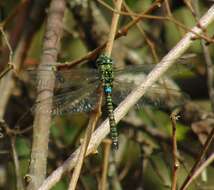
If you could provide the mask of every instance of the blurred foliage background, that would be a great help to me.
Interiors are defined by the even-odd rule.
[[[49,2],[48,0],[33,1],[8,0],[0,2],[0,17],[3,28],[13,51],[13,61],[20,63],[20,72],[12,78],[15,82],[5,108],[4,119],[10,128],[1,127],[0,152],[0,189],[16,189],[17,179],[14,164],[14,148],[17,153],[21,178],[25,182],[24,177],[28,172],[31,149],[33,115],[25,115],[33,105],[35,98],[35,88],[30,81],[32,76],[27,75],[26,68],[39,65],[42,47]],[[152,99],[152,104],[147,105],[147,100],[136,109],[132,109],[122,121],[118,124],[120,148],[116,153],[116,163],[109,161],[108,182],[108,189],[151,189],[155,190],[170,189],[172,178],[172,145],[171,141],[172,127],[170,115],[176,105],[167,105],[170,101],[165,95],[161,102],[156,102]],[[204,14],[214,2],[210,0],[186,1],[168,1],[163,2],[161,7],[152,12],[151,15],[160,16],[162,19],[144,19],[128,31],[127,35],[117,40],[114,45],[113,58],[117,69],[147,64],[156,64],[184,35],[191,27],[197,24],[197,20]],[[200,39],[194,41],[187,54],[183,68],[173,76],[172,80],[185,96],[184,101],[177,106],[180,110],[179,114],[180,118],[177,122],[177,138],[180,166],[178,172],[178,187],[180,187],[196,160],[198,153],[203,150],[202,146],[213,127],[213,111],[209,94],[209,86],[207,86],[207,65],[204,57],[205,53]],[[86,1],[68,0],[63,25],[64,30],[58,62],[63,62],[77,60],[106,41],[110,26],[112,11],[99,1]],[[50,136],[48,163],[48,174],[63,163],[66,158],[77,148],[84,134],[89,118],[89,113],[76,113],[53,117]],[[97,154],[92,155],[85,159],[84,164],[78,184],[77,189],[99,189],[104,155],[105,142],[99,146]],[[213,163],[190,185],[189,189],[214,189],[214,176]],[[129,10],[137,13],[141,13],[149,8],[154,1],[150,0],[125,0],[126,6],[123,11]],[[5,38],[1,34],[0,49],[0,66],[1,72],[6,68],[9,58],[9,50]],[[71,173],[64,176],[52,189],[57,190],[67,189]],[[92,57],[91,59],[75,67],[96,68],[95,61]],[[129,16],[121,15],[119,26],[120,29],[133,19]],[[214,30],[214,23],[205,30],[205,35],[211,38]],[[211,61],[214,56],[214,47],[211,42],[207,47]],[[164,17],[168,17],[185,25],[185,29]],[[107,117],[104,105],[102,117],[98,124]],[[113,8],[112,0],[101,1]],[[214,146],[211,145],[206,156],[208,157],[213,151]],[[116,165],[117,170],[112,172],[112,165]],[[7,75],[1,79],[0,83],[4,82]],[[209,115],[209,119],[202,117]],[[1,88],[2,93],[5,88]]]

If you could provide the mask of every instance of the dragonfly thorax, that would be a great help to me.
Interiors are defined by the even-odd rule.
[[[112,65],[113,63],[112,59],[104,55],[100,55],[96,62],[97,62],[98,70],[99,68],[100,79],[104,84],[108,84],[108,82],[110,86],[112,86],[113,80],[113,69]]]

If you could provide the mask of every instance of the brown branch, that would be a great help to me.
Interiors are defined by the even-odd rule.
[[[20,170],[20,166],[17,153],[15,145],[15,137],[14,137],[10,135],[11,145],[12,152],[15,169],[16,177],[16,184],[17,190],[24,190],[24,187],[21,174]]]
[[[85,134],[80,150],[78,157],[78,162],[76,166],[72,175],[72,177],[69,184],[69,190],[75,190],[77,183],[83,164],[86,154],[87,149],[91,138],[92,133],[93,133],[99,118],[100,118],[101,112],[101,108],[103,97],[103,95],[100,95],[99,100],[98,99],[97,105],[94,111],[94,112],[91,113],[91,116]]]
[[[187,188],[192,180],[192,178],[205,157],[206,154],[208,149],[211,144],[213,139],[214,139],[214,128],[212,128],[212,130],[207,138],[207,139],[198,158],[192,168],[188,175],[184,181],[180,189],[180,190],[184,190],[187,189]]]
[[[139,16],[132,21],[127,24],[127,25],[120,29],[118,31],[115,37],[115,39],[117,39],[123,36],[127,35],[127,33],[131,27],[132,28],[137,23],[141,20],[142,20],[144,15],[148,14],[155,10],[155,9],[160,7],[161,3],[164,0],[156,0],[150,7]],[[63,65],[62,62],[59,66],[59,64],[56,65],[60,67],[67,66],[74,66],[84,61],[90,60],[94,59],[99,52],[103,50],[106,46],[106,42],[104,43],[95,49],[89,52],[84,56],[75,60],[66,62]]]
[[[13,49],[14,54],[13,56],[13,60],[17,60],[12,64],[11,64],[6,68],[2,74],[4,76],[1,80],[0,89],[0,94],[1,98],[0,103],[0,117],[3,117],[7,103],[14,85],[13,73],[8,71],[13,69],[15,70],[19,69],[26,55],[32,39],[33,34],[35,33],[44,20],[44,16],[45,10],[49,1],[50,0],[40,0],[33,2],[25,0],[19,4],[5,20],[1,23],[3,28],[14,18],[16,24],[14,28],[10,33],[10,41],[11,49]],[[2,65],[8,62],[8,55],[10,58],[11,51],[8,53],[8,48],[3,50]]]
[[[113,13],[112,22],[111,24],[109,36],[107,41],[106,44],[105,54],[108,56],[111,56],[112,48],[113,48],[113,44],[116,34],[117,27],[119,19],[119,16],[121,16],[117,13]],[[116,10],[120,10],[122,5],[122,0],[117,0],[115,4]]]
[[[49,134],[49,130],[51,122],[51,113],[42,113],[41,104],[37,104],[36,107],[34,122],[33,127],[33,140],[29,173],[29,177],[30,181],[27,187],[28,190],[37,190],[43,181],[46,175],[47,162],[48,150]],[[63,19],[65,8],[65,0],[52,0],[49,11],[44,40],[43,47],[43,51],[41,59],[40,68],[42,68],[45,64],[49,63],[51,68],[51,63],[56,62],[58,53],[60,46],[60,41],[63,29],[62,24],[63,26]],[[38,69],[38,80],[42,81],[47,80],[49,81],[48,86],[44,87],[45,86],[38,86],[37,89],[38,94],[37,99],[38,103],[42,98],[52,97],[53,93],[55,77],[51,69],[44,71]],[[52,102],[50,98],[49,104],[45,105],[44,109],[51,110]]]
[[[211,56],[209,50],[208,46],[206,46],[206,42],[203,40],[201,40],[201,44],[205,60],[207,73],[207,83],[209,96],[211,104],[212,111],[214,112],[214,68]],[[198,0],[194,0],[193,3],[195,10],[192,10],[193,14],[194,17],[195,15],[195,19],[199,24],[198,20],[200,17],[200,11],[199,4]]]
[[[15,145],[16,139],[15,135],[14,134],[11,129],[10,129],[8,125],[4,120],[0,119],[0,135],[1,137],[5,136],[1,133],[1,129],[3,129],[5,134],[9,137],[11,145],[12,155],[13,160],[15,169],[16,181],[16,188],[20,190],[24,190],[24,187],[21,174],[20,170],[20,166],[17,153]]]
[[[119,14],[128,16],[132,16],[142,19],[152,19],[163,20],[167,20],[173,22],[173,23],[187,31],[191,31],[186,26],[177,20],[176,20],[171,16],[157,16],[149,15],[142,13],[143,14],[139,13],[130,13],[114,10],[116,9],[111,8],[105,4],[107,8],[108,8],[112,11]],[[195,32],[196,37],[199,37],[205,40],[210,43],[213,43],[214,41],[212,38],[210,38],[205,35],[201,34],[196,34]],[[100,2],[104,5],[102,1],[101,0],[97,0]],[[128,24],[127,25],[131,24],[131,22]],[[161,3],[163,1],[159,2]],[[161,4],[159,4],[160,7]]]
[[[86,132],[85,136],[84,141],[80,149],[79,156],[78,154],[78,159],[79,161],[74,170],[69,186],[68,190],[73,190],[77,187],[76,186],[80,173],[83,163],[86,153],[90,139],[95,127],[97,122],[100,115],[101,114],[95,114],[95,116],[92,116],[90,120],[89,125]],[[105,54],[110,57],[112,49],[114,40],[115,38],[116,31],[119,18],[119,15],[114,13],[112,18],[112,22],[108,40],[106,46]],[[101,93],[98,104],[98,113],[100,113],[103,96],[103,93]],[[122,1],[123,0],[118,0],[115,6],[119,10],[121,9]]]
[[[18,12],[22,11],[23,6],[28,3],[28,0],[24,0],[22,1],[14,8],[9,16],[4,20],[0,23],[0,26],[1,24],[3,28],[7,28],[6,27],[12,20],[17,14]]]
[[[79,35],[82,40],[86,46],[89,50],[92,50],[101,45],[105,42],[107,38],[109,33],[110,27],[106,19],[99,8],[97,7],[95,2],[94,1],[90,1],[88,2],[88,6],[85,6],[86,4],[82,2],[76,2],[74,3],[70,1],[68,8],[74,17],[76,23],[81,35]],[[114,60],[116,64],[117,62],[116,66],[121,67],[124,65],[124,60],[128,60],[131,62],[137,62],[134,60],[135,61],[129,59],[133,53],[137,55],[123,43],[120,41],[115,41],[114,44],[112,53],[112,57]]]
[[[142,35],[145,40],[145,41],[148,45],[151,51],[153,58],[154,62],[157,63],[159,62],[159,60],[156,49],[155,50],[155,46],[154,44],[148,37],[141,26],[140,23],[136,23],[136,25],[139,31]],[[124,7],[128,13],[133,13],[131,9],[128,6],[124,0],[123,5]],[[131,16],[132,20],[136,19],[134,17],[134,16]]]
[[[15,66],[13,63],[13,51],[9,41],[4,31],[4,26],[1,26],[0,24],[0,32],[2,33],[3,37],[4,40],[9,50],[9,60],[8,65],[0,74],[0,81],[1,79],[1,78],[5,76],[8,72],[14,68]]]
[[[177,115],[177,110],[171,114],[170,119],[171,117],[172,127],[172,150],[173,160],[172,177],[172,183],[171,190],[176,190],[177,180],[177,174],[179,165],[178,152],[177,148],[176,133],[176,121],[178,116]]]
[[[186,26],[180,22],[176,20],[171,17],[162,16],[158,16],[146,15],[148,11],[148,13],[153,10],[160,4],[156,4],[154,3],[148,10],[141,14],[137,14],[137,13],[135,14],[139,16],[129,23],[124,27],[120,29],[115,37],[115,39],[117,39],[123,36],[127,35],[128,32],[130,28],[131,28],[142,19],[163,20],[168,21],[173,23],[184,30],[192,33],[195,35],[193,39],[191,40],[195,40],[199,38],[200,38],[210,43],[213,43],[214,41],[214,40],[206,35],[199,33],[195,32],[195,31],[190,29]],[[106,41],[105,43],[101,45],[95,49],[91,51],[84,56],[78,59],[71,61],[67,61],[63,63],[60,64],[56,63],[56,66],[60,67],[67,66],[74,66],[82,62],[89,60],[93,60],[97,55],[102,50],[106,47]]]
[[[111,141],[109,139],[105,139],[103,140],[104,148],[104,157],[103,161],[102,174],[100,185],[100,188],[98,189],[102,190],[106,190],[107,184],[106,185],[107,177],[108,166],[109,160],[109,156],[111,149]]]
[[[203,162],[198,168],[192,176],[190,180],[189,179],[189,183],[190,183],[196,178],[205,170],[207,166],[214,162],[214,153],[213,153],[206,159],[207,160]]]

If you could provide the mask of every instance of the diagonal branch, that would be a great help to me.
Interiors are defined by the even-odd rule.
[[[149,89],[167,70],[176,60],[178,58],[188,49],[193,42],[192,38],[196,35],[193,33],[199,34],[203,31],[200,28],[196,26],[191,30],[195,33],[188,32],[178,44],[162,59],[160,63],[156,65],[156,66],[143,82],[128,95],[124,101],[123,100],[114,112],[116,121],[118,122],[126,115],[129,110]],[[77,156],[79,152],[78,148],[63,164],[63,165],[58,168],[47,178],[39,189],[40,190],[44,190],[49,189],[55,185],[61,178],[63,174],[67,171],[71,170],[75,165],[77,161]],[[106,119],[100,126],[93,134],[87,151],[87,155],[93,152],[109,132],[109,123]],[[214,4],[203,17],[199,21],[202,28],[206,28],[210,23],[214,21]]]

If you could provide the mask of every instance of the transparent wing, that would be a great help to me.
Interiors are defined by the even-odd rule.
[[[53,96],[51,110],[47,110],[47,105],[51,103],[51,98],[47,98],[43,100],[36,102],[31,111],[34,112],[36,107],[43,113],[50,113],[53,115],[60,115],[72,113],[77,112],[88,112],[94,109],[95,106],[98,98],[98,94],[97,90],[98,84],[93,83],[83,88],[81,88],[77,90],[73,91],[64,91],[57,94]]]
[[[171,80],[167,78],[164,78],[159,81],[151,87],[147,93],[141,98],[137,104],[137,107],[149,106],[148,105],[163,109],[171,109],[175,107],[183,104],[186,99],[188,99],[188,96],[180,91],[177,85]],[[113,91],[113,99],[114,103],[118,104],[119,103],[138,85],[145,79],[146,75],[142,73],[143,74],[135,74],[127,73],[129,74],[124,74],[119,76],[115,79]]]
[[[129,66],[125,68],[121,69],[116,69],[114,70],[115,76],[126,74],[128,73],[133,74],[137,74],[142,73],[147,74],[157,65],[153,64],[138,64],[140,65],[135,65]],[[176,62],[176,64],[171,67],[166,73],[166,75],[172,77],[180,73],[186,72],[186,71],[190,72],[193,66],[188,66],[183,64],[179,64],[177,63],[182,62],[182,60],[180,60]]]
[[[54,96],[53,101],[53,108],[50,110],[45,110],[47,106],[46,106],[50,101],[50,99],[40,101],[35,104],[41,104],[41,109],[45,112],[50,112],[54,114],[54,115],[59,114],[77,112],[87,112],[91,110],[96,103],[97,99],[96,92],[98,77],[98,73],[96,69],[80,68],[71,68],[73,69],[61,70],[52,70],[56,78],[55,90],[57,91],[57,95]],[[142,81],[145,76],[143,73],[148,73],[155,65],[138,65],[140,66],[129,67],[125,69],[121,70],[115,71],[115,75],[116,81],[114,85],[113,92],[113,99],[116,103],[121,101],[137,84]],[[182,93],[178,89],[166,86],[165,82],[161,85],[159,82],[159,87],[155,84],[149,91],[139,103],[138,106],[144,105],[148,103],[156,106],[160,106],[164,100],[173,99],[170,97],[176,97],[176,102],[180,102],[177,97],[183,97]],[[35,81],[37,85],[46,85],[50,82],[48,78],[45,81],[46,71],[50,72],[50,67],[47,67],[42,70],[41,67],[42,75],[44,72],[44,81],[37,81],[36,76],[37,70],[33,69],[28,69],[28,71],[35,84]],[[175,72],[177,72],[177,65],[175,69]],[[179,59],[178,62],[182,60],[183,59]]]
[[[80,68],[74,68],[76,69],[71,68],[73,69],[61,70],[54,70],[52,69],[51,71],[55,77],[56,78],[55,83],[55,89],[61,89],[71,87],[77,88],[79,87],[83,87],[98,80],[98,74],[96,69]],[[34,86],[38,86],[39,85],[45,87],[51,82],[46,76],[47,72],[51,72],[50,71],[51,68],[47,69],[49,68],[39,69],[42,70],[43,80],[38,80],[37,77],[37,72],[38,72],[36,68],[33,68],[27,69],[27,71],[30,77],[30,81]]]
[[[189,99],[188,95],[180,91],[179,88],[170,78],[165,77],[161,79],[155,84],[154,84],[138,103],[137,106],[140,107],[147,105],[149,105],[164,109],[170,109],[176,106],[182,105],[186,99]],[[140,65],[130,66],[124,69],[119,69],[114,71],[115,75],[115,79],[113,91],[113,100],[117,105],[123,99],[138,85],[145,79],[147,75],[156,65],[152,64],[144,64]],[[180,73],[182,74],[187,72],[190,73],[192,66],[186,64],[191,60],[196,57],[195,53],[194,55],[186,55],[176,60],[176,64],[166,73],[166,76],[173,77]]]
[[[77,112],[88,112],[93,111],[95,107],[97,102],[99,93],[97,92],[98,84],[93,83],[85,87],[87,88],[82,88],[72,91],[69,89],[62,91],[64,92],[59,92],[56,94],[51,98],[46,98],[42,100],[38,101],[26,112],[20,117],[16,124],[17,127],[27,123],[27,125],[31,125],[32,120],[30,121],[29,122],[29,118],[33,119],[32,118],[35,113],[36,107],[40,112],[44,114],[51,114],[52,116],[59,115],[69,114]],[[53,104],[49,110],[49,104]]]

